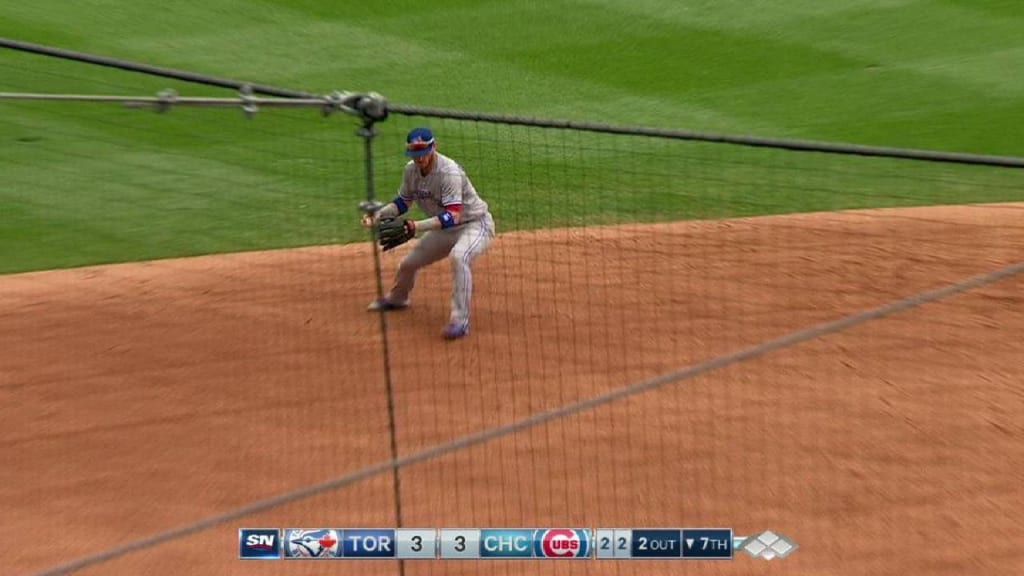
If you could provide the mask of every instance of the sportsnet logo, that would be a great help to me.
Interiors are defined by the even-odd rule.
[[[341,538],[339,530],[331,529],[289,529],[284,531],[283,542],[284,558],[336,558],[341,557],[341,550],[340,546]]]
[[[279,533],[277,529],[239,529],[239,559],[279,559],[281,554]]]
[[[590,548],[589,531],[576,529],[550,529],[537,531],[534,542],[535,546],[535,556],[543,558],[585,558],[589,556]]]

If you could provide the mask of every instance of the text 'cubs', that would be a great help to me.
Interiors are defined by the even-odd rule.
[[[536,531],[534,539],[535,557],[542,558],[589,558],[591,547],[591,536],[589,530],[581,529],[548,529]]]

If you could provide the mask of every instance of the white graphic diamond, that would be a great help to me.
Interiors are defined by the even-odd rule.
[[[745,545],[743,549],[756,559],[759,555],[768,547],[756,540],[752,540]]]
[[[758,535],[758,540],[766,546],[771,546],[779,537],[770,530],[763,532],[759,537]]]
[[[780,539],[773,544],[770,548],[781,556],[785,556],[793,547],[790,543],[783,539]]]

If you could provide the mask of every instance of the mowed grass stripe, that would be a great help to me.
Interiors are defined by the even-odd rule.
[[[618,0],[564,0],[565,4],[571,6],[590,6],[621,13],[625,17],[630,15],[659,19],[689,26],[697,26],[730,30],[775,30],[782,34],[787,30],[798,28],[793,25],[807,18],[827,18],[841,21],[850,11],[874,11],[894,7],[915,4],[917,0],[859,0],[854,3],[837,0],[788,0],[784,2],[761,2],[753,4],[748,0],[688,0],[684,2],[671,2],[664,0],[632,0],[625,2]]]
[[[35,268],[36,257],[50,253],[49,266],[66,266],[249,249],[353,240],[355,229],[338,216],[339,210],[352,211],[359,194],[366,195],[357,140],[343,136],[345,129],[322,122],[315,125],[319,133],[296,138],[302,131],[272,114],[250,121],[264,129],[263,136],[236,127],[234,138],[224,135],[234,124],[220,120],[225,112],[179,108],[162,117],[151,112],[116,111],[103,121],[82,126],[52,118],[48,130],[21,120],[11,131],[18,134],[1,157],[4,204],[18,207],[19,218],[3,222],[9,232],[0,268],[6,272]],[[93,248],[98,244],[106,247],[106,254]],[[237,124],[250,123],[238,114]]]
[[[776,42],[776,49],[765,52],[766,69],[776,73],[773,78],[736,74],[737,86],[679,86],[689,100],[706,107],[717,106],[723,117],[745,118],[761,116],[787,128],[779,135],[864,142],[887,142],[892,145],[1011,154],[1021,154],[1021,142],[1006,130],[993,133],[990,127],[1007,122],[1014,107],[1024,106],[1024,76],[1000,73],[998,63],[1007,64],[1007,70],[1024,67],[1021,54],[1024,9],[1009,18],[938,1],[849,3],[786,3],[750,9],[745,2],[716,2],[714,7],[691,3],[661,10],[661,2],[645,0],[629,3],[595,2],[628,17],[638,14],[697,26],[736,31]],[[803,44],[822,53],[833,66],[823,66],[818,73],[787,74],[785,64],[805,58],[799,51],[780,49],[787,44]],[[948,122],[950,109],[959,113],[960,121]],[[928,122],[931,113],[941,114],[940,122]],[[729,57],[719,49],[718,57]]]

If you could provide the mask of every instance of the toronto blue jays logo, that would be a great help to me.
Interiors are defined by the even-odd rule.
[[[317,529],[313,530],[299,529],[290,529],[286,531],[284,541],[286,558],[331,558],[339,556],[340,537],[337,530],[331,529]]]

